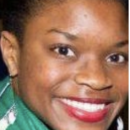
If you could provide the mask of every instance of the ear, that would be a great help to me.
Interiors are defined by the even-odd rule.
[[[18,42],[15,36],[12,34],[6,31],[3,31],[1,34],[1,36],[0,45],[3,58],[4,61],[8,69],[10,76],[14,77],[14,76],[18,75],[18,69],[19,53],[19,47]]]

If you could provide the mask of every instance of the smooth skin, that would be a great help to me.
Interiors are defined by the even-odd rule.
[[[58,5],[52,5],[43,11],[39,11],[39,15],[30,18],[27,23],[24,35],[23,46],[20,47],[16,37],[10,33],[5,31],[2,34],[1,43],[1,47],[5,63],[8,67],[11,76],[13,76],[13,87],[17,94],[21,97],[31,110],[33,110],[41,120],[56,130],[107,130],[111,123],[125,104],[128,94],[128,29],[127,16],[124,8],[119,2],[103,0],[74,0],[68,1],[67,0],[63,3]],[[104,99],[111,100],[110,109],[106,117],[101,121],[93,123],[85,122],[72,117],[67,114],[63,105],[58,101],[62,98],[71,98],[69,97]]]

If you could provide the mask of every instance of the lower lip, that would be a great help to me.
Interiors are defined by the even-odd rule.
[[[104,120],[107,115],[108,111],[109,111],[107,107],[105,109],[97,111],[98,112],[89,112],[73,107],[68,105],[62,102],[61,102],[63,105],[65,109],[69,116],[70,116],[79,120],[88,123],[86,122],[90,123],[94,123],[99,122],[103,120]]]

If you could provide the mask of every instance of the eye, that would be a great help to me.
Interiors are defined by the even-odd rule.
[[[107,59],[107,62],[111,63],[115,63],[115,64],[119,63],[123,63],[127,61],[127,59],[128,59],[126,55],[120,54],[113,54],[109,55],[106,59]]]
[[[54,48],[53,51],[59,54],[67,57],[71,57],[75,56],[75,53],[74,52],[70,47],[66,46],[58,46]]]

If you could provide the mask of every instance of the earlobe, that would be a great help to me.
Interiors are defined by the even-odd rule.
[[[6,31],[3,31],[1,35],[0,45],[3,58],[4,61],[8,69],[10,76],[14,77],[14,76],[18,75],[18,64],[19,52],[19,48],[18,43],[15,36],[12,34]]]

